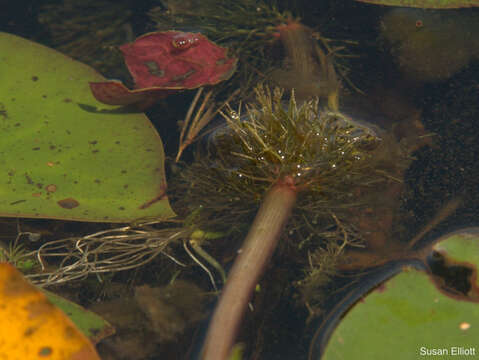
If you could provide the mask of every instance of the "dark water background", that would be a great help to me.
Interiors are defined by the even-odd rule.
[[[479,60],[474,60],[450,77],[439,81],[426,82],[406,77],[399,67],[396,59],[379,40],[381,18],[391,9],[355,3],[351,1],[330,1],[278,1],[279,9],[289,9],[301,18],[304,24],[320,31],[324,37],[354,40],[359,43],[350,50],[358,57],[348,59],[349,77],[353,83],[367,93],[381,101],[381,93],[376,91],[377,87],[394,91],[421,112],[422,122],[427,132],[434,133],[434,145],[424,147],[414,153],[415,158],[405,175],[406,190],[401,198],[403,211],[409,214],[407,224],[403,224],[402,240],[406,241],[416,233],[451,199],[461,198],[462,202],[457,211],[427,234],[423,241],[427,242],[443,234],[460,228],[479,225]],[[255,359],[305,359],[309,343],[319,319],[305,326],[306,312],[276,288],[257,305],[262,311],[253,315],[246,323],[241,337],[249,341],[249,347],[262,349]],[[44,6],[59,3],[61,1],[9,0],[2,2],[0,13],[0,31],[16,34],[50,46],[55,43],[47,26],[38,22],[38,16]],[[146,113],[153,121],[162,116],[161,127],[157,127],[164,142],[166,153],[173,157],[178,145],[177,121],[183,117],[192,97],[193,93],[185,93],[161,102]],[[157,1],[104,1],[105,6],[115,3],[121,3],[133,13],[130,19],[131,28],[135,36],[154,30],[154,25],[145,14],[148,9],[161,4]],[[192,329],[174,343],[158,347],[148,358],[178,359],[192,349],[191,344],[198,341],[204,329],[203,325],[196,329]],[[276,270],[265,275],[266,282],[280,282],[302,271],[284,259],[274,258],[272,267]],[[25,221],[35,228],[60,228],[63,233],[85,233],[100,226],[76,223]],[[129,275],[121,274],[114,280],[153,284],[159,280],[164,280],[163,275],[154,276],[141,269]],[[96,296],[92,290],[76,298],[85,304],[89,304],[88,296]],[[5,220],[5,233],[12,231],[12,225]],[[159,267],[162,263],[155,263],[150,269]],[[117,75],[106,73],[106,77]]]

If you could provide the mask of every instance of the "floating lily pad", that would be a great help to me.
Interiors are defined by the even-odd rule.
[[[339,300],[334,308],[322,322],[312,342],[309,359],[349,359],[361,354],[361,358],[375,359],[392,358],[390,359],[419,358],[426,356],[448,356],[461,358],[475,354],[475,342],[479,333],[479,303],[477,280],[477,267],[479,263],[479,227],[470,227],[442,235],[417,254],[411,253],[411,259],[389,263],[366,272],[347,295]]]
[[[475,7],[479,7],[479,0],[356,0],[356,1],[374,4],[380,5],[393,6],[412,7],[428,9],[443,9]]]
[[[0,216],[47,218],[92,221],[126,222],[145,217],[170,217],[174,215],[165,196],[164,155],[161,139],[152,124],[142,113],[123,113],[96,101],[90,92],[89,81],[106,81],[96,71],[53,50],[19,37],[0,32],[0,132],[2,139],[0,146],[0,168],[2,172],[0,183]]]
[[[441,293],[431,281],[428,275],[421,271],[409,269],[392,278],[380,288],[371,293],[351,310],[335,330],[323,356],[323,360],[364,358],[372,360],[377,359],[417,359],[427,355],[447,355],[458,358],[476,351],[479,334],[479,304],[456,300]]]

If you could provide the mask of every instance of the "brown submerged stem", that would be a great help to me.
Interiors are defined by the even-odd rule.
[[[235,262],[231,270],[210,324],[202,354],[202,360],[227,360],[234,342],[243,316],[248,303],[261,275],[277,244],[284,226],[288,220],[297,197],[297,192],[294,186],[285,182],[279,182],[270,189],[265,196],[258,212]]]

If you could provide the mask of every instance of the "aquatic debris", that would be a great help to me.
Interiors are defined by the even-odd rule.
[[[29,283],[13,265],[6,263],[0,263],[0,313],[2,320],[8,321],[9,326],[1,329],[2,344],[0,348],[0,357],[4,359],[9,358],[17,358],[72,359],[101,360],[93,345],[84,334],[82,334],[65,313],[55,306],[44,293]],[[22,347],[17,344],[24,344]]]
[[[101,102],[111,105],[123,105],[136,104],[140,109],[144,109],[170,94],[185,89],[193,89],[208,85],[213,85],[230,78],[236,68],[237,59],[227,55],[227,49],[217,45],[201,34],[176,31],[166,31],[149,33],[137,38],[135,42],[123,45],[120,48],[124,56],[126,64],[135,82],[135,90],[130,90],[119,81],[91,82],[90,87],[95,98]]]

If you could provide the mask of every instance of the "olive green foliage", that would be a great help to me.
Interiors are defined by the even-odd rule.
[[[257,102],[247,106],[247,116],[242,116],[240,111],[229,110],[225,117],[228,126],[216,130],[210,137],[208,147],[208,156],[199,160],[183,171],[190,186],[186,198],[191,198],[192,210],[201,205],[205,214],[209,209],[220,210],[222,214],[227,209],[236,213],[235,217],[240,215],[254,204],[258,205],[265,193],[273,183],[287,176],[293,177],[296,186],[308,203],[313,198],[318,197],[315,205],[307,205],[301,202],[299,206],[311,209],[313,213],[322,208],[324,213],[328,213],[329,209],[345,206],[351,196],[349,188],[353,185],[371,185],[379,178],[370,172],[371,149],[375,148],[378,140],[373,134],[351,122],[339,113],[326,111],[321,112],[317,100],[308,101],[301,105],[297,104],[293,95],[287,105],[283,103],[283,93],[277,88],[272,95],[268,89],[256,88]],[[217,197],[225,193],[224,203]]]
[[[315,240],[322,240],[322,244],[309,252],[308,265],[303,278],[296,282],[296,287],[300,290],[299,303],[305,304],[312,317],[320,314],[322,310],[322,306],[329,294],[321,291],[337,273],[337,267],[348,256],[344,254],[345,246],[352,247],[364,246],[364,241],[360,235],[355,229],[347,225],[347,219],[343,222],[337,222],[335,227],[328,227],[329,231],[324,229],[321,231],[310,225],[308,238]]]
[[[216,130],[210,137],[206,156],[200,156],[196,161],[181,172],[181,179],[170,183],[177,187],[173,192],[182,196],[176,203],[179,212],[187,213],[202,208],[196,215],[196,223],[199,228],[210,231],[224,231],[230,239],[235,235],[243,235],[268,189],[277,182],[287,178],[298,191],[298,202],[284,235],[301,256],[303,264],[308,267],[306,277],[312,277],[298,283],[308,287],[308,294],[314,294],[313,288],[323,285],[334,271],[335,259],[347,245],[354,245],[361,242],[361,238],[347,222],[342,213],[346,209],[359,205],[361,201],[354,194],[354,189],[372,186],[384,181],[384,175],[374,170],[373,151],[377,146],[378,138],[368,130],[345,118],[339,113],[319,109],[318,100],[297,104],[293,93],[287,103],[283,102],[283,92],[277,89],[272,93],[267,89],[260,87],[256,89],[257,102],[246,106],[246,114],[230,109],[224,116],[228,125]]]
[[[288,21],[293,16],[289,13],[280,11],[275,7],[260,1],[249,0],[233,1],[211,0],[191,0],[187,1],[177,0],[167,0],[164,7],[153,8],[149,13],[152,20],[156,22],[159,30],[169,30],[174,29],[186,31],[200,31],[210,39],[224,46],[228,47],[232,54],[239,58],[237,73],[225,84],[221,85],[221,88],[228,88],[230,94],[232,90],[241,89],[241,97],[248,96],[259,78],[263,77],[273,65],[279,65],[278,57],[269,56],[271,46],[276,40],[277,26]]]
[[[18,237],[16,240],[11,242],[7,245],[0,244],[0,262],[9,262],[21,271],[25,273],[31,271],[34,266],[35,266],[36,262],[32,252],[27,251],[23,244],[18,243]]]
[[[265,184],[265,190],[276,181],[287,176],[293,177],[296,187],[307,192],[317,192],[327,199],[339,200],[344,183],[356,183],[363,180],[365,175],[362,169],[367,163],[371,147],[375,147],[378,140],[374,135],[358,127],[336,112],[320,111],[317,100],[310,101],[298,106],[293,93],[286,108],[282,102],[283,92],[277,88],[272,95],[268,89],[256,88],[258,104],[247,106],[247,115],[245,119],[241,119],[241,114],[231,110],[226,118],[232,139],[229,148],[219,135],[217,153],[222,162],[237,164],[235,170],[230,173],[234,176]]]
[[[155,8],[150,11],[150,16],[157,22],[159,27],[168,27],[168,22],[173,22],[192,27],[196,25],[208,32],[208,35],[219,39],[232,39],[241,34],[245,34],[254,39],[254,37],[267,36],[270,32],[275,31],[275,26],[292,16],[287,13],[282,13],[275,7],[262,1],[244,0],[239,1],[201,0],[180,1],[178,0],[165,0],[166,11],[160,7]]]

